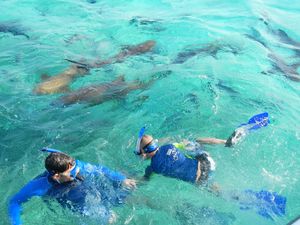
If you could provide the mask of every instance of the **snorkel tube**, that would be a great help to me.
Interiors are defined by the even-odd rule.
[[[44,147],[40,150],[43,152],[54,153],[64,153],[59,150],[46,147]]]
[[[141,153],[140,148],[141,140],[144,134],[146,129],[145,126],[141,128],[139,132],[137,141],[136,146],[136,148],[134,152],[136,155],[140,155]]]

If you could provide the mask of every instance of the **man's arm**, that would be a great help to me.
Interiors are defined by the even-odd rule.
[[[110,179],[114,181],[119,181],[123,183],[123,185],[124,185],[130,188],[135,188],[136,186],[136,180],[132,179],[130,179],[126,178],[126,176],[118,172],[113,171],[109,169],[110,168],[104,166],[100,166],[101,171]]]
[[[226,142],[227,141],[223,139],[211,138],[200,138],[196,139],[196,143],[197,142],[201,144],[225,144]]]
[[[111,170],[107,167],[100,165],[97,166],[97,167],[101,173],[102,173],[111,180],[114,181],[118,181],[123,182],[126,178],[126,176],[118,172],[113,171]]]
[[[153,172],[153,170],[151,166],[148,166],[145,170],[144,178],[147,180],[149,180],[151,175]]]
[[[93,166],[95,167],[94,171],[91,173],[98,172],[102,173],[111,180],[113,181],[122,182],[123,184],[124,185],[130,188],[135,188],[136,186],[136,182],[134,179],[130,179],[126,178],[126,176],[121,173],[110,170],[109,168],[101,165],[91,165]],[[76,161],[79,163],[81,163],[81,169],[85,170],[92,164],[82,162],[78,160]]]
[[[22,210],[21,205],[23,203],[29,200],[31,197],[36,196],[40,196],[44,195],[47,191],[49,189],[50,185],[48,182],[46,177],[42,178],[41,178],[34,180],[31,181],[26,185],[16,194],[10,199],[8,208],[9,212],[9,216],[12,224],[17,225],[22,224],[20,216]]]

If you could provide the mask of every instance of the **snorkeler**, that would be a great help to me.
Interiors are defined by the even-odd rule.
[[[193,142],[187,141],[159,146],[158,141],[149,135],[145,135],[145,126],[140,130],[134,154],[139,155],[145,159],[151,159],[151,163],[145,170],[144,178],[148,180],[153,172],[164,176],[178,179],[198,185],[200,185],[207,188],[207,190],[226,200],[237,202],[240,206],[240,210],[247,210],[251,209],[255,210],[257,214],[266,218],[274,220],[275,216],[285,216],[286,197],[280,195],[275,192],[271,192],[266,190],[255,191],[248,189],[232,193],[226,193],[225,191],[221,191],[218,185],[211,181],[211,174],[216,168],[216,164],[209,154],[205,152],[200,144],[224,144],[227,148],[238,142],[242,136],[247,134],[246,128],[249,130],[254,130],[267,125],[268,121],[267,113],[262,113],[251,118],[249,122],[256,118],[256,123],[247,123],[235,130],[231,136],[226,140],[211,138],[200,138]]]
[[[56,199],[62,206],[66,206],[74,211],[79,212],[83,214],[90,215],[91,213],[85,211],[90,207],[95,212],[98,206],[93,202],[90,206],[87,205],[87,196],[93,199],[97,199],[101,198],[99,204],[102,205],[97,212],[99,217],[109,223],[115,216],[109,208],[109,205],[120,204],[121,200],[126,196],[125,191],[127,190],[121,188],[124,186],[130,188],[136,187],[136,181],[133,179],[129,179],[120,173],[111,171],[110,169],[101,165],[94,165],[73,159],[73,158],[66,154],[54,149],[45,148],[41,150],[50,153],[45,160],[45,165],[46,171],[32,180],[10,199],[9,206],[9,216],[13,225],[18,225],[22,223],[20,218],[21,208],[21,204],[27,201],[34,196],[47,196]],[[111,196],[113,192],[113,188],[117,190],[113,193],[117,196]],[[107,190],[108,186],[112,189]]]
[[[203,151],[202,147],[198,143],[194,142],[185,142],[170,144],[159,146],[156,140],[152,136],[143,134],[139,139],[137,143],[137,147],[135,153],[141,156],[145,159],[151,159],[151,164],[146,168],[144,176],[147,180],[153,172],[155,173],[193,183],[198,184],[207,184],[210,172],[215,170],[216,166],[214,161],[207,152]],[[187,150],[186,151],[184,155],[183,150]]]
[[[142,127],[139,134],[136,146],[135,154],[140,155],[145,159],[151,159],[151,164],[146,168],[144,177],[149,178],[152,173],[156,173],[186,181],[193,183],[202,184],[207,183],[210,173],[215,170],[216,166],[215,162],[203,148],[200,144],[223,144],[227,147],[231,147],[236,144],[251,131],[267,126],[269,122],[268,112],[264,112],[253,116],[249,119],[247,123],[240,124],[238,128],[234,131],[230,137],[226,140],[214,138],[199,138],[194,142],[184,141],[180,143],[169,144],[161,146],[159,146],[153,137],[149,135],[144,135],[145,131],[145,127]],[[185,153],[181,152],[185,149]]]

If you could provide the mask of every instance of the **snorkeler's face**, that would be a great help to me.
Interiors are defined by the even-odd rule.
[[[141,151],[141,157],[144,159],[148,159],[152,158],[153,154],[151,153],[153,152],[158,148],[158,144],[157,146],[158,141],[157,139],[153,139],[153,138],[144,145],[143,146],[140,151]]]
[[[74,180],[74,176],[71,176],[71,172],[75,167],[75,165],[73,165],[69,164],[69,168],[65,171],[61,173],[54,174],[52,178],[58,182],[58,183],[62,183],[69,182],[73,180]],[[76,177],[76,174],[75,175]]]

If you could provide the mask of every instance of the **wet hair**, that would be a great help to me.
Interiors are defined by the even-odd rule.
[[[75,160],[71,157],[63,153],[52,153],[48,155],[48,156],[45,160],[45,167],[48,171],[49,172],[53,174],[65,172],[69,167],[69,165],[75,165]]]
[[[199,181],[200,179],[200,183],[206,182],[208,179],[209,173],[211,168],[211,164],[209,160],[208,159],[208,155],[206,153],[202,153],[202,154],[196,156],[195,158],[199,161],[200,161],[200,163],[201,175]]]

